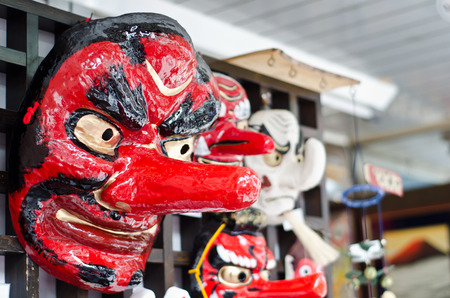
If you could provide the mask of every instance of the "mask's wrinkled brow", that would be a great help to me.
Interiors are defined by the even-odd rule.
[[[98,108],[107,113],[116,120],[128,129],[135,131],[141,129],[148,121],[147,103],[143,95],[141,85],[132,90],[127,80],[124,70],[122,66],[112,66],[109,73],[94,80],[94,85],[86,94],[88,99]]]
[[[266,135],[270,136],[273,140],[275,144],[276,150],[282,154],[286,154],[290,149],[291,144],[290,144],[289,140],[286,144],[283,145],[278,143],[275,139],[270,133],[264,124],[258,125],[253,124],[248,126],[255,130]]]

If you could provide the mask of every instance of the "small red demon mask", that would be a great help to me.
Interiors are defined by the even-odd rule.
[[[178,212],[233,211],[248,207],[258,198],[260,184],[258,177],[248,168],[201,164],[191,162],[196,135],[208,129],[217,119],[220,107],[217,85],[208,67],[195,50],[187,33],[176,21],[158,14],[130,14],[118,17],[92,21],[75,26],[66,32],[40,66],[28,90],[19,115],[10,162],[10,206],[13,223],[20,242],[33,260],[45,270],[60,279],[80,287],[110,293],[122,291],[141,282],[144,268],[163,214]]]
[[[248,118],[250,117],[251,109],[250,102],[242,85],[232,78],[223,74],[217,73],[213,73],[219,88],[222,108],[216,125],[213,130],[201,134],[196,148],[195,155],[196,160],[201,163],[214,164],[242,165],[244,155],[254,155],[271,153],[275,147],[273,140],[268,136],[264,134],[247,130],[248,126]]]
[[[327,290],[325,276],[321,273],[312,273],[289,280],[279,280],[273,281],[269,280],[269,270],[274,269],[276,264],[273,254],[268,248],[264,237],[261,233],[248,230],[232,231],[225,229],[221,230],[225,223],[212,235],[207,232],[199,237],[199,243],[203,243],[203,247],[200,247],[195,263],[197,267],[189,272],[194,273],[196,280],[193,284],[192,297],[236,298],[259,297],[270,297],[274,298],[287,297],[325,297]]]
[[[302,258],[297,264],[297,265],[294,272],[294,277],[301,277],[309,275],[323,272],[323,267],[314,263],[311,259],[307,258]]]

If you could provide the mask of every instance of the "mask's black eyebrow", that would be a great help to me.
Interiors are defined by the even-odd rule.
[[[263,123],[259,125],[257,124],[252,124],[248,126],[256,131],[264,134],[267,135],[272,138],[276,146],[275,146],[277,151],[282,154],[286,154],[290,149],[290,147],[291,145],[289,141],[284,145],[279,144],[273,137]]]
[[[94,86],[90,88],[86,95],[89,100],[98,108],[107,113],[116,120],[128,129],[135,131],[141,129],[148,121],[148,113],[147,104],[140,86],[132,90],[127,80],[122,66],[112,66],[109,73],[104,74],[103,76],[99,77],[94,80]]]
[[[160,124],[158,128],[160,134],[164,137],[175,135],[188,136],[197,134],[208,130],[216,120],[218,118],[220,107],[220,101],[210,94],[208,96],[207,100],[198,108],[194,111],[192,111],[192,106],[193,100],[190,93],[177,110]]]

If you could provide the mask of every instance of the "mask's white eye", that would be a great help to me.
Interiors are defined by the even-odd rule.
[[[250,284],[252,280],[252,271],[249,269],[237,266],[227,265],[229,266],[224,266],[219,270],[218,277],[220,282],[226,285],[233,287],[244,286]]]
[[[296,158],[297,163],[301,163],[302,162],[304,158],[303,154],[298,154],[297,153]]]
[[[276,150],[274,152],[267,154],[263,155],[263,158],[266,164],[272,167],[274,167],[278,166],[282,162],[283,156],[281,153]]]
[[[176,138],[169,140],[164,141],[163,145],[165,149],[167,156],[171,158],[186,161],[192,161],[193,152],[194,148],[194,137],[189,137],[187,138]]]
[[[248,128],[248,121],[246,120],[242,120],[238,121],[236,125],[238,129],[247,130]]]
[[[114,125],[94,114],[86,114],[79,119],[76,124],[73,132],[77,140],[95,152],[107,155],[114,156],[115,154],[114,150],[115,150],[122,138],[120,133]]]
[[[299,272],[299,273],[301,277],[306,276],[312,274],[312,268],[308,265],[304,265],[300,267]]]

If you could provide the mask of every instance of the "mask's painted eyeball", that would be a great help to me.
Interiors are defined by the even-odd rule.
[[[251,283],[252,279],[252,272],[250,269],[244,268],[237,266],[227,265],[229,266],[223,266],[219,271],[218,276],[220,282],[226,285],[233,287],[245,286]]]
[[[272,167],[275,167],[281,164],[283,157],[283,155],[279,152],[276,149],[275,151],[269,154],[267,154],[263,155],[264,162],[268,165]]]
[[[115,150],[122,138],[120,132],[114,125],[94,114],[86,114],[78,119],[74,128],[73,133],[78,141],[94,152],[111,156],[115,156]]]
[[[186,161],[192,161],[193,154],[194,150],[194,145],[195,137],[188,137],[186,138],[177,138],[166,140],[163,143],[164,148],[166,153],[168,157],[175,159]]]
[[[260,272],[260,277],[264,280],[269,281],[270,279],[270,271],[268,270],[264,270]]]
[[[300,267],[299,272],[300,276],[302,277],[312,274],[312,268],[308,265],[304,265]]]

